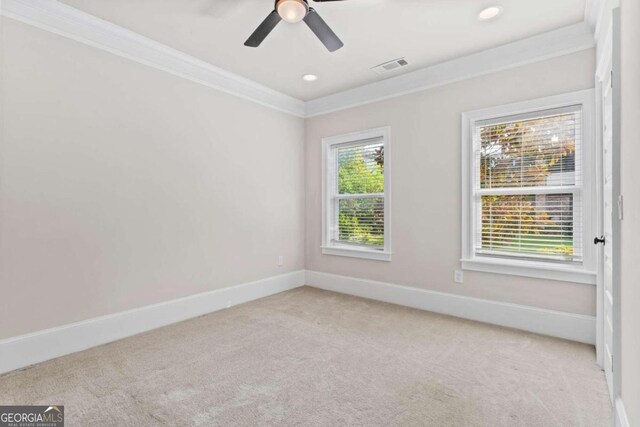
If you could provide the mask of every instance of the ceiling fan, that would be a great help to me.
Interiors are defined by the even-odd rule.
[[[290,23],[296,23],[303,20],[330,52],[337,50],[343,46],[343,43],[314,9],[310,7],[307,0],[276,0],[274,9],[256,29],[246,41],[243,45],[251,47],[258,47],[261,43],[282,19]],[[344,0],[312,0],[316,2],[339,1]]]

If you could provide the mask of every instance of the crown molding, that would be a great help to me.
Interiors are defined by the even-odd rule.
[[[312,117],[383,100],[495,72],[589,49],[595,46],[593,31],[586,23],[582,22],[521,40],[441,63],[402,75],[312,100],[306,103],[306,117]]]
[[[424,68],[405,74],[305,102],[213,65],[124,28],[54,0],[0,0],[0,14],[7,17],[106,51],[189,80],[297,117],[312,117],[383,100],[431,88],[592,48],[595,46],[594,29],[599,26],[606,0],[587,0],[584,22],[576,24]]]
[[[129,30],[59,2],[50,0],[1,0],[0,11],[2,15],[36,27],[112,53],[143,64],[265,106],[280,111],[300,117],[304,116],[305,102],[215,66]]]

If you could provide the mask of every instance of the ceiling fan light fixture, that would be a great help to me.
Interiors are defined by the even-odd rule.
[[[304,20],[307,26],[322,43],[330,53],[342,48],[344,44],[328,25],[320,16],[315,9],[309,7],[308,0],[275,0],[275,7],[259,25],[245,42],[244,45],[250,47],[257,48],[277,25],[280,21],[284,20],[290,23],[296,23]],[[317,2],[326,1],[344,1],[342,0],[313,0]]]
[[[276,3],[276,8],[277,12],[284,21],[291,23],[296,23],[301,21],[305,17],[308,12],[309,7],[307,3],[303,0],[278,0]]]

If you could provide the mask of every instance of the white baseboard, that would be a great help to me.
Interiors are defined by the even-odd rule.
[[[256,281],[91,319],[16,337],[0,340],[0,374],[127,337],[198,316],[305,285],[323,289],[479,321],[591,344],[595,344],[595,317],[573,314],[426,290],[417,288],[318,272],[301,270]],[[622,420],[619,426],[628,427],[622,401],[616,402],[616,420]]]
[[[624,405],[622,400],[619,396],[615,402],[615,427],[630,427],[630,423],[629,423]]]
[[[595,345],[596,335],[596,318],[592,316],[574,314],[521,305],[469,297],[374,281],[307,270],[305,284],[313,287],[425,310],[458,317],[532,332]]]
[[[302,286],[305,275],[303,270],[289,273],[221,289],[95,318],[7,339],[0,340],[0,374],[110,342],[239,304]]]

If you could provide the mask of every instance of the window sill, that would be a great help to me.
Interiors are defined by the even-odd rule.
[[[475,258],[473,259],[462,259],[462,269],[467,270],[484,272],[528,277],[570,282],[596,285],[597,281],[597,273],[577,268],[547,263],[513,260],[498,260],[482,258]]]
[[[321,246],[322,254],[350,257],[382,261],[391,261],[391,252],[382,251],[359,248],[329,246],[328,246]]]

